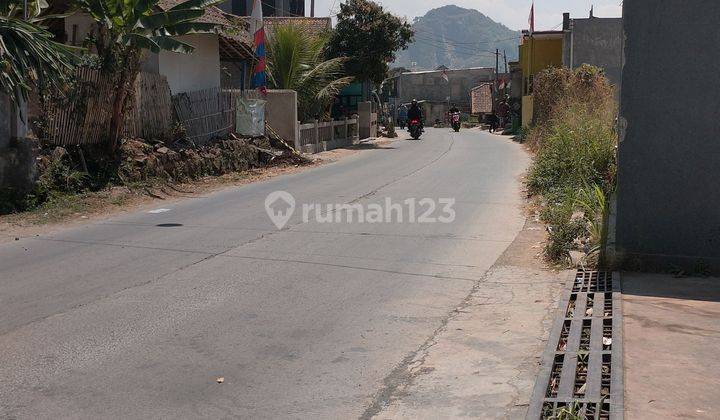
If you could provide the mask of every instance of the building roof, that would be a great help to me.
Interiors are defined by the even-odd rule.
[[[205,14],[200,18],[196,20],[199,22],[208,23],[212,23],[225,26],[231,26],[232,24],[230,20],[225,17],[225,13],[217,7],[213,6],[206,8]],[[159,8],[165,11],[184,2],[186,0],[161,0],[156,4]]]
[[[271,33],[274,27],[291,24],[297,25],[301,26],[313,34],[316,35],[322,34],[332,29],[332,21],[330,17],[269,17],[264,19],[264,21],[267,26],[268,31]]]
[[[206,8],[204,15],[197,20],[197,22],[208,23],[212,23],[220,26],[218,33],[220,37],[220,47],[221,59],[243,59],[252,57],[252,38],[248,32],[248,28],[244,25],[239,25],[232,19],[233,15],[227,14],[217,7],[213,6]],[[157,5],[160,8],[165,11],[177,5],[182,3],[187,0],[160,0]]]
[[[522,33],[523,38],[535,38],[542,39],[563,38],[565,31],[536,31],[531,33],[527,30],[523,30]]]
[[[264,17],[263,20],[265,26],[266,34],[271,36],[275,27],[292,24],[300,26],[307,30],[314,35],[320,35],[332,29],[332,22],[330,17]],[[225,15],[232,20],[235,25],[240,25],[247,30],[249,30],[251,17],[247,16]]]
[[[449,73],[457,71],[478,70],[483,70],[490,71],[494,72],[494,68],[490,67],[472,67],[468,68],[457,69],[439,70],[431,70],[415,71],[411,71],[403,72],[402,75],[428,74],[435,73],[440,73],[444,72]]]

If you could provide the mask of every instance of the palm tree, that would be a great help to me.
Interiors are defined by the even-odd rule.
[[[188,0],[180,2],[165,0],[75,0],[76,5],[95,20],[97,29],[94,39],[94,45],[102,63],[102,71],[113,76],[116,87],[116,93],[113,99],[113,109],[109,137],[110,151],[117,151],[132,86],[139,72],[143,50],[158,53],[162,50],[180,53],[193,53],[194,47],[175,38],[182,35],[198,33],[212,33],[220,29],[218,24],[196,21],[205,14],[206,9],[225,0]],[[161,5],[176,4],[164,10]]]
[[[59,87],[64,83],[73,63],[73,49],[53,40],[54,36],[41,25],[42,20],[59,17],[49,15],[43,16],[42,12],[49,6],[44,0],[29,0],[26,7],[22,0],[0,0],[0,91],[10,97],[13,105],[16,109],[27,100],[27,96],[33,85]]]
[[[343,88],[352,82],[353,78],[344,76],[344,66],[347,58],[334,58],[326,61],[326,49],[328,38],[322,35],[313,35],[303,28],[293,24],[287,24],[275,28],[273,35],[269,37],[268,50],[269,54],[268,69],[270,87],[277,89],[290,89],[298,92],[298,116],[303,120],[311,119],[319,115],[323,116],[327,114],[332,101]]]

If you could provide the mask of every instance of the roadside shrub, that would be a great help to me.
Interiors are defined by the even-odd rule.
[[[543,129],[538,131],[542,137],[542,146],[538,150],[528,178],[528,186],[532,194],[546,194],[575,189],[594,184],[605,186],[613,182],[615,175],[615,154],[616,138],[612,123],[602,114],[582,103],[570,103],[557,110],[551,123]]]
[[[553,69],[544,71],[536,78],[534,93],[536,125],[526,134],[527,142],[536,154],[527,179],[528,192],[542,199],[541,219],[548,224],[549,242],[546,248],[546,257],[557,262],[567,260],[571,250],[580,248],[587,253],[593,253],[601,249],[606,237],[605,224],[608,209],[607,198],[614,190],[616,175],[616,153],[617,137],[614,126],[616,112],[611,87],[600,69],[585,65],[574,71],[567,69]]]
[[[545,253],[548,259],[555,262],[563,262],[567,260],[570,254],[570,251],[576,248],[576,240],[584,235],[587,229],[587,221],[582,217],[577,215],[575,211],[575,200],[572,194],[562,195],[557,197],[544,208],[541,215],[543,219],[547,223],[548,237],[548,242],[545,247]]]

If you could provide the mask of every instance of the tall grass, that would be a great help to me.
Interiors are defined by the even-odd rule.
[[[564,69],[547,70],[538,76],[535,88],[536,112],[536,124],[528,134],[528,142],[536,154],[527,182],[530,193],[541,198],[544,208],[540,215],[549,226],[550,235],[546,253],[549,258],[558,262],[567,259],[571,250],[580,249],[590,253],[596,252],[601,248],[606,236],[604,226],[608,209],[607,198],[614,190],[616,174],[616,154],[617,136],[614,129],[615,111],[612,90],[602,72],[592,66],[584,66],[574,72]]]

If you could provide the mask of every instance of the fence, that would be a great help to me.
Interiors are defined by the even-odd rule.
[[[173,106],[177,120],[184,128],[187,140],[195,144],[203,144],[215,138],[227,136],[235,130],[236,110],[236,99],[241,91],[229,90],[224,90],[220,88],[212,88],[202,90],[177,94],[172,99]]]
[[[80,66],[76,71],[74,86],[62,97],[56,97],[49,100],[46,105],[46,117],[45,136],[51,144],[63,146],[94,144],[102,143],[107,137],[107,130],[111,123],[113,102],[117,92],[113,80],[94,69]],[[164,138],[169,135],[171,128],[170,88],[165,77],[157,74],[141,72],[134,83],[134,97],[125,121],[124,134],[129,137]]]
[[[125,136],[149,139],[165,139],[170,136],[173,122],[184,127],[186,140],[194,144],[202,144],[219,137],[225,137],[236,130],[237,98],[256,99],[260,97],[256,91],[229,90],[214,88],[178,94],[171,96],[166,78],[161,75],[142,72],[135,81],[135,93],[127,114],[124,131]],[[113,81],[93,69],[79,68],[76,75],[76,83],[69,94],[62,98],[58,98],[47,105],[46,137],[51,144],[66,146],[72,145],[96,144],[105,141],[112,116],[113,99],[116,93]],[[370,112],[363,126],[359,117],[337,121],[296,124],[296,97],[294,92],[270,91],[267,106],[276,112],[269,114],[268,122],[277,131],[283,131],[283,137],[302,151],[313,153],[355,143],[361,137],[375,136],[377,128],[377,115]],[[288,115],[290,109],[295,110],[295,115]]]
[[[112,117],[112,104],[115,92],[114,84],[109,77],[104,77],[99,71],[85,67],[81,67],[76,70],[75,79],[75,84],[67,95],[49,100],[46,106],[45,134],[49,142],[53,144],[63,146],[100,143],[103,139]]]
[[[133,105],[128,113],[125,130],[126,136],[148,139],[164,139],[169,137],[171,133],[173,120],[171,94],[169,85],[165,76],[141,71],[135,82],[135,93]]]
[[[302,152],[309,153],[317,153],[356,143],[359,139],[358,132],[358,118],[347,119],[334,121],[320,122],[316,121],[312,123],[302,124],[298,124],[298,147]]]

